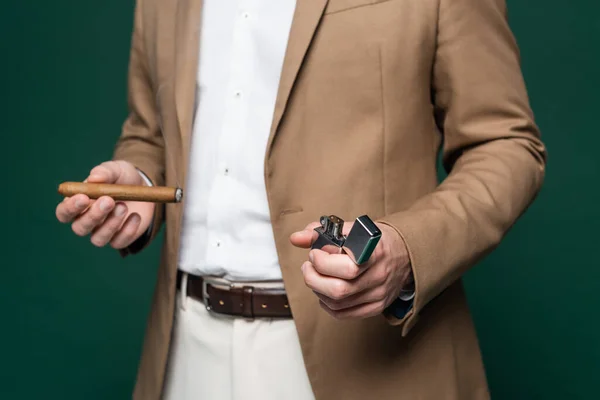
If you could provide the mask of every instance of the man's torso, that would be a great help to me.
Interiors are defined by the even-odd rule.
[[[295,6],[295,0],[284,0],[275,2],[251,0],[226,1],[210,0],[204,2],[201,22],[196,101],[197,106],[192,134],[188,179],[186,186],[187,201],[183,216],[179,269],[193,274],[219,276],[235,281],[282,279],[271,225],[264,178],[264,159],[288,35]]]
[[[438,1],[300,0],[296,6],[264,157],[264,181],[277,257],[295,319],[309,377],[317,399],[413,398],[487,398],[487,388],[475,332],[460,282],[451,286],[423,313],[409,337],[402,337],[401,328],[389,325],[383,318],[337,322],[321,311],[316,297],[305,285],[299,268],[307,253],[288,244],[289,235],[324,214],[336,214],[347,220],[366,213],[375,218],[404,209],[437,186],[436,158],[441,139],[431,104],[431,71],[435,54]],[[200,0],[161,1],[146,0],[141,3],[144,24],[143,37],[154,86],[165,87],[159,101],[166,138],[177,170],[167,172],[167,184],[187,181],[191,145],[199,42]],[[182,209],[176,206],[167,208],[164,258],[161,266],[136,389],[136,398],[154,398],[160,389],[168,347],[174,300],[174,281],[179,257]]]

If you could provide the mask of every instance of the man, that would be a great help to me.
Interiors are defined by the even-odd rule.
[[[98,246],[110,245],[128,255],[141,251],[165,224],[163,252],[134,394],[135,399],[423,399],[487,399],[489,395],[477,340],[460,277],[495,247],[537,195],[543,181],[546,154],[532,115],[520,69],[517,46],[507,23],[504,0],[204,0],[138,0],[130,61],[129,89],[131,110],[112,160],[94,168],[87,179],[91,182],[184,186],[184,202],[165,207],[103,198],[93,202],[82,194],[66,199],[57,208],[57,218]],[[347,255],[310,249],[319,217],[334,214],[349,222],[361,215],[371,216],[382,232],[382,239],[366,265],[356,266]],[[438,185],[435,165],[440,147],[449,176]]]

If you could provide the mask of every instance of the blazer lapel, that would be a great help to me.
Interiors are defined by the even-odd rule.
[[[292,89],[304,59],[327,4],[329,0],[297,0],[297,3],[294,15],[283,65],[273,118],[267,149],[266,157],[268,158],[281,120],[285,111]]]
[[[185,172],[187,168],[190,141],[196,97],[197,66],[199,53],[199,40],[201,17],[201,10],[202,0],[178,0],[177,5],[175,27],[175,69],[174,73],[175,91],[175,103],[178,126],[182,141],[181,145],[184,176],[181,185],[185,185]]]
[[[184,172],[187,166],[188,155],[194,110],[193,106],[195,102],[197,66],[199,51],[199,41],[202,0],[178,0],[176,15],[175,40],[175,103],[179,130],[181,135],[183,155],[182,159]],[[296,78],[327,4],[329,0],[298,0],[295,10],[282,70],[267,149],[267,157],[270,152],[275,136],[284,113]]]

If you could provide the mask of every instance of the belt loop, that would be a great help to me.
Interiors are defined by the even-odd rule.
[[[186,309],[187,303],[187,289],[188,275],[186,272],[182,272],[181,276],[180,297],[180,306],[183,311],[187,310]]]
[[[242,289],[242,305],[241,309],[242,314],[245,318],[250,320],[254,319],[254,312],[253,295],[253,291],[254,293],[253,287],[245,286]]]

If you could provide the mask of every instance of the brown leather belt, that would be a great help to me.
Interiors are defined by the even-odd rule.
[[[220,314],[243,317],[248,319],[259,318],[291,318],[292,315],[286,294],[270,289],[259,288],[251,286],[236,286],[226,289],[221,288],[198,276],[187,274],[187,295],[205,304],[207,310]],[[178,270],[177,277],[177,288],[181,290],[181,284],[183,276],[182,272]]]

